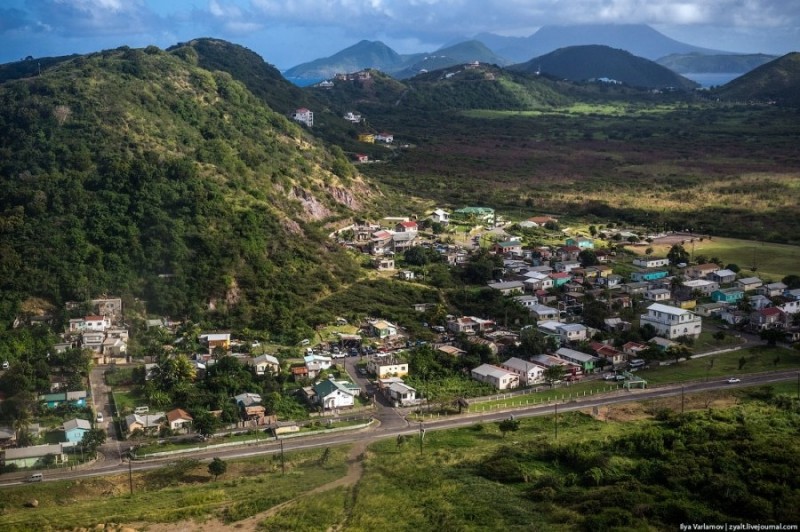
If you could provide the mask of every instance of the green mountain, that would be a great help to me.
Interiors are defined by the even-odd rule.
[[[672,54],[657,60],[657,63],[675,72],[682,73],[745,73],[778,57],[764,54],[735,54],[707,55],[699,53],[689,53],[687,54]]]
[[[654,62],[631,54],[626,51],[599,45],[587,45],[562,48],[524,63],[510,67],[510,69],[531,73],[536,72],[556,78],[563,78],[578,82],[607,78],[635,87],[646,88],[666,88],[693,89],[699,85]]]
[[[284,75],[288,78],[327,79],[334,77],[336,73],[349,73],[369,68],[388,72],[402,68],[404,64],[404,59],[392,49],[380,41],[371,41],[363,40],[356,44],[338,52],[334,55],[298,65],[285,71]]]
[[[243,83],[251,93],[260,98],[276,112],[286,115],[300,107],[313,107],[315,103],[303,90],[286,80],[279,70],[266,62],[256,53],[242,46],[218,39],[200,38],[168,48],[169,52],[183,54],[192,61],[196,60],[197,65],[206,70],[227,72],[235,79]]]
[[[425,71],[432,71],[455,66],[461,64],[477,62],[488,64],[503,65],[509,64],[506,59],[497,55],[482,43],[475,40],[470,40],[440,49],[430,54],[426,54],[417,60],[409,59],[405,68],[399,71],[389,72],[400,79],[411,77]]]
[[[221,327],[244,324],[294,337],[310,334],[299,314],[324,295],[357,277],[357,268],[345,254],[327,243],[322,224],[327,220],[349,216],[372,194],[340,151],[333,154],[301,128],[273,110],[227,72],[205,70],[192,46],[181,46],[168,53],[157,48],[109,50],[64,61],[37,76],[0,83],[0,323],[9,324],[24,299],[38,295],[59,306],[66,300],[83,300],[103,292],[144,299],[149,311],[208,320]]]
[[[493,52],[479,41],[472,40],[455,44],[430,53],[423,53],[400,55],[380,41],[373,42],[364,40],[329,57],[319,59],[290,68],[283,74],[290,79],[330,79],[338,73],[349,73],[367,69],[382,71],[400,79],[412,77],[421,71],[445,68],[464,63],[477,62],[504,65],[509,62]]]
[[[774,101],[783,105],[800,105],[800,53],[793,52],[765,64],[717,89],[714,94],[721,99],[743,101]]]
[[[460,65],[440,70],[419,74],[413,78],[400,81],[378,71],[370,71],[370,79],[366,82],[355,81],[343,83],[337,82],[332,89],[307,88],[317,98],[338,109],[359,111],[369,116],[375,127],[379,127],[380,118],[384,118],[393,122],[412,113],[421,112],[434,112],[475,109],[521,110],[568,103],[569,98],[564,96],[557,84],[547,79],[510,71],[494,66],[482,64],[478,65]]]

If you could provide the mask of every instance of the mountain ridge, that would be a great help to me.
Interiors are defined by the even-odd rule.
[[[562,48],[518,65],[514,65],[509,69],[530,73],[539,72],[543,74],[579,82],[605,78],[635,87],[654,89],[672,88],[689,89],[695,88],[699,85],[652,61],[634,55],[627,51],[600,45],[583,45]]]

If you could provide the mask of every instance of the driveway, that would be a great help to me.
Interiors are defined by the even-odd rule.
[[[112,407],[110,399],[111,389],[105,384],[104,373],[110,367],[107,365],[97,365],[92,368],[89,376],[90,380],[92,395],[92,399],[96,413],[102,413],[104,422],[95,424],[97,427],[106,430],[107,436],[107,442],[99,448],[106,460],[117,460],[122,461],[122,455],[124,451],[121,447],[119,437],[116,430],[116,426],[113,422],[114,413]]]
[[[360,388],[372,397],[376,408],[375,417],[380,421],[383,428],[390,429],[406,427],[408,423],[405,418],[405,413],[400,409],[394,408],[393,406],[373,382],[368,378],[363,376],[358,373],[356,363],[368,360],[370,357],[361,355],[354,357],[349,356],[343,359],[339,359],[339,362],[344,361],[344,366],[346,371],[354,383],[358,384]]]

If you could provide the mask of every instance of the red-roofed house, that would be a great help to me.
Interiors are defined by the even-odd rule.
[[[357,153],[354,157],[355,161],[360,163],[364,163],[368,162],[369,158],[367,154]]]
[[[418,226],[417,222],[413,221],[404,221],[398,223],[395,228],[395,232],[418,232]]]
[[[193,423],[193,417],[183,409],[177,408],[166,413],[166,417],[170,429],[174,431],[183,431],[188,430],[188,427]]]
[[[309,127],[313,127],[313,112],[306,108],[300,108],[295,110],[291,117],[295,121],[305,124]]]
[[[782,327],[785,321],[785,314],[780,308],[774,307],[770,307],[752,312],[750,316],[750,327],[755,330],[762,331],[760,330],[771,329]]]

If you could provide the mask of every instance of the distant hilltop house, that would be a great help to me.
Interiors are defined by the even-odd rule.
[[[355,113],[351,111],[349,111],[342,117],[346,120],[353,123],[359,123],[362,121],[362,117],[359,113]]]
[[[548,216],[538,216],[536,217],[532,217],[527,219],[527,221],[532,223],[538,226],[543,226],[547,223],[551,222],[556,224],[558,221],[556,218]]]
[[[302,123],[309,127],[313,127],[314,117],[314,113],[310,110],[306,108],[300,108],[295,110],[291,117],[295,121]]]
[[[375,135],[374,138],[375,141],[383,142],[387,144],[392,143],[394,139],[393,134],[386,132],[382,132]]]
[[[455,223],[461,223],[471,225],[481,224],[492,228],[495,224],[495,213],[494,209],[486,207],[464,207],[464,208],[456,210],[451,214],[451,221]]]
[[[333,87],[334,83],[332,81],[328,80],[324,80],[318,84],[318,87],[323,88],[329,89]]]
[[[354,157],[355,161],[361,163],[365,163],[369,161],[369,158],[367,154],[360,153],[356,153]]]
[[[430,217],[432,221],[437,223],[446,224],[450,222],[450,213],[442,209],[438,208],[431,213]]]
[[[335,75],[335,79],[341,81],[362,81],[371,79],[371,75],[368,69],[352,73],[338,73]]]
[[[358,135],[358,140],[359,142],[368,143],[374,143],[375,141],[375,135],[371,133],[361,133],[359,134]]]

